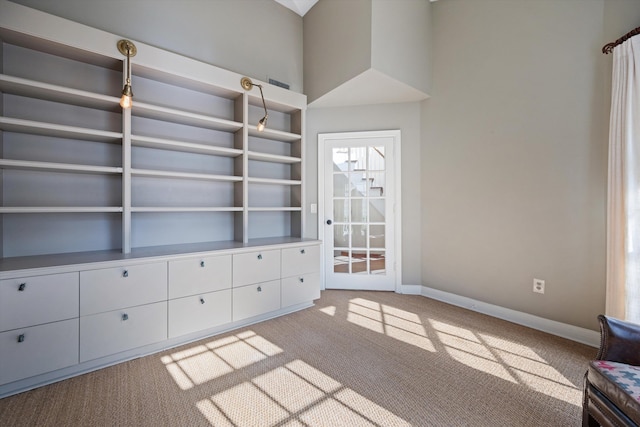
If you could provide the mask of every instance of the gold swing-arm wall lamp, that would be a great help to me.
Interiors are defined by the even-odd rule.
[[[251,90],[255,86],[259,87],[262,102],[265,114],[263,118],[259,120],[257,127],[257,131],[261,132],[265,129],[267,122],[268,117],[268,113],[263,93],[262,85],[253,83],[251,79],[247,77],[243,77],[241,80],[241,84],[242,88],[246,90]]]
[[[131,84],[131,58],[137,54],[137,48],[131,41],[122,39],[118,41],[117,45],[119,52],[126,56],[126,78],[120,102],[120,106],[125,109],[131,108],[133,95]]]

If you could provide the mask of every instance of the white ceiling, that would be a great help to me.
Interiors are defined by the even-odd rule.
[[[301,16],[304,16],[313,6],[318,0],[274,0],[286,7],[292,10]]]
[[[301,16],[303,16],[320,0],[275,0],[275,1],[292,10]],[[433,2],[438,0],[429,0]]]

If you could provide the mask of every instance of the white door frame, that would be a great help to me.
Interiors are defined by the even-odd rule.
[[[376,137],[389,137],[393,138],[394,161],[395,177],[395,202],[393,208],[394,218],[393,222],[395,237],[391,247],[394,252],[395,260],[394,265],[392,266],[396,293],[402,293],[402,237],[401,218],[402,214],[401,207],[401,130],[385,130],[381,131],[367,131],[332,133],[318,133],[318,237],[321,241],[325,242],[325,219],[324,215],[325,183],[325,157],[324,153],[325,149],[325,141],[331,139],[358,139]],[[321,251],[321,290],[326,289],[325,284],[325,264],[327,261],[325,258],[325,250]]]

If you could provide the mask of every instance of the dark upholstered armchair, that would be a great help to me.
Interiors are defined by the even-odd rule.
[[[583,427],[591,427],[602,426],[607,427],[640,426],[640,325],[635,324],[602,315],[600,315],[601,341],[600,348],[595,360],[590,363],[585,377],[583,411]]]

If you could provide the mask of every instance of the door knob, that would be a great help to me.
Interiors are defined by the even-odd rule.
[[[326,221],[327,226],[328,225],[331,225],[332,223],[332,219],[331,221],[330,219]]]

